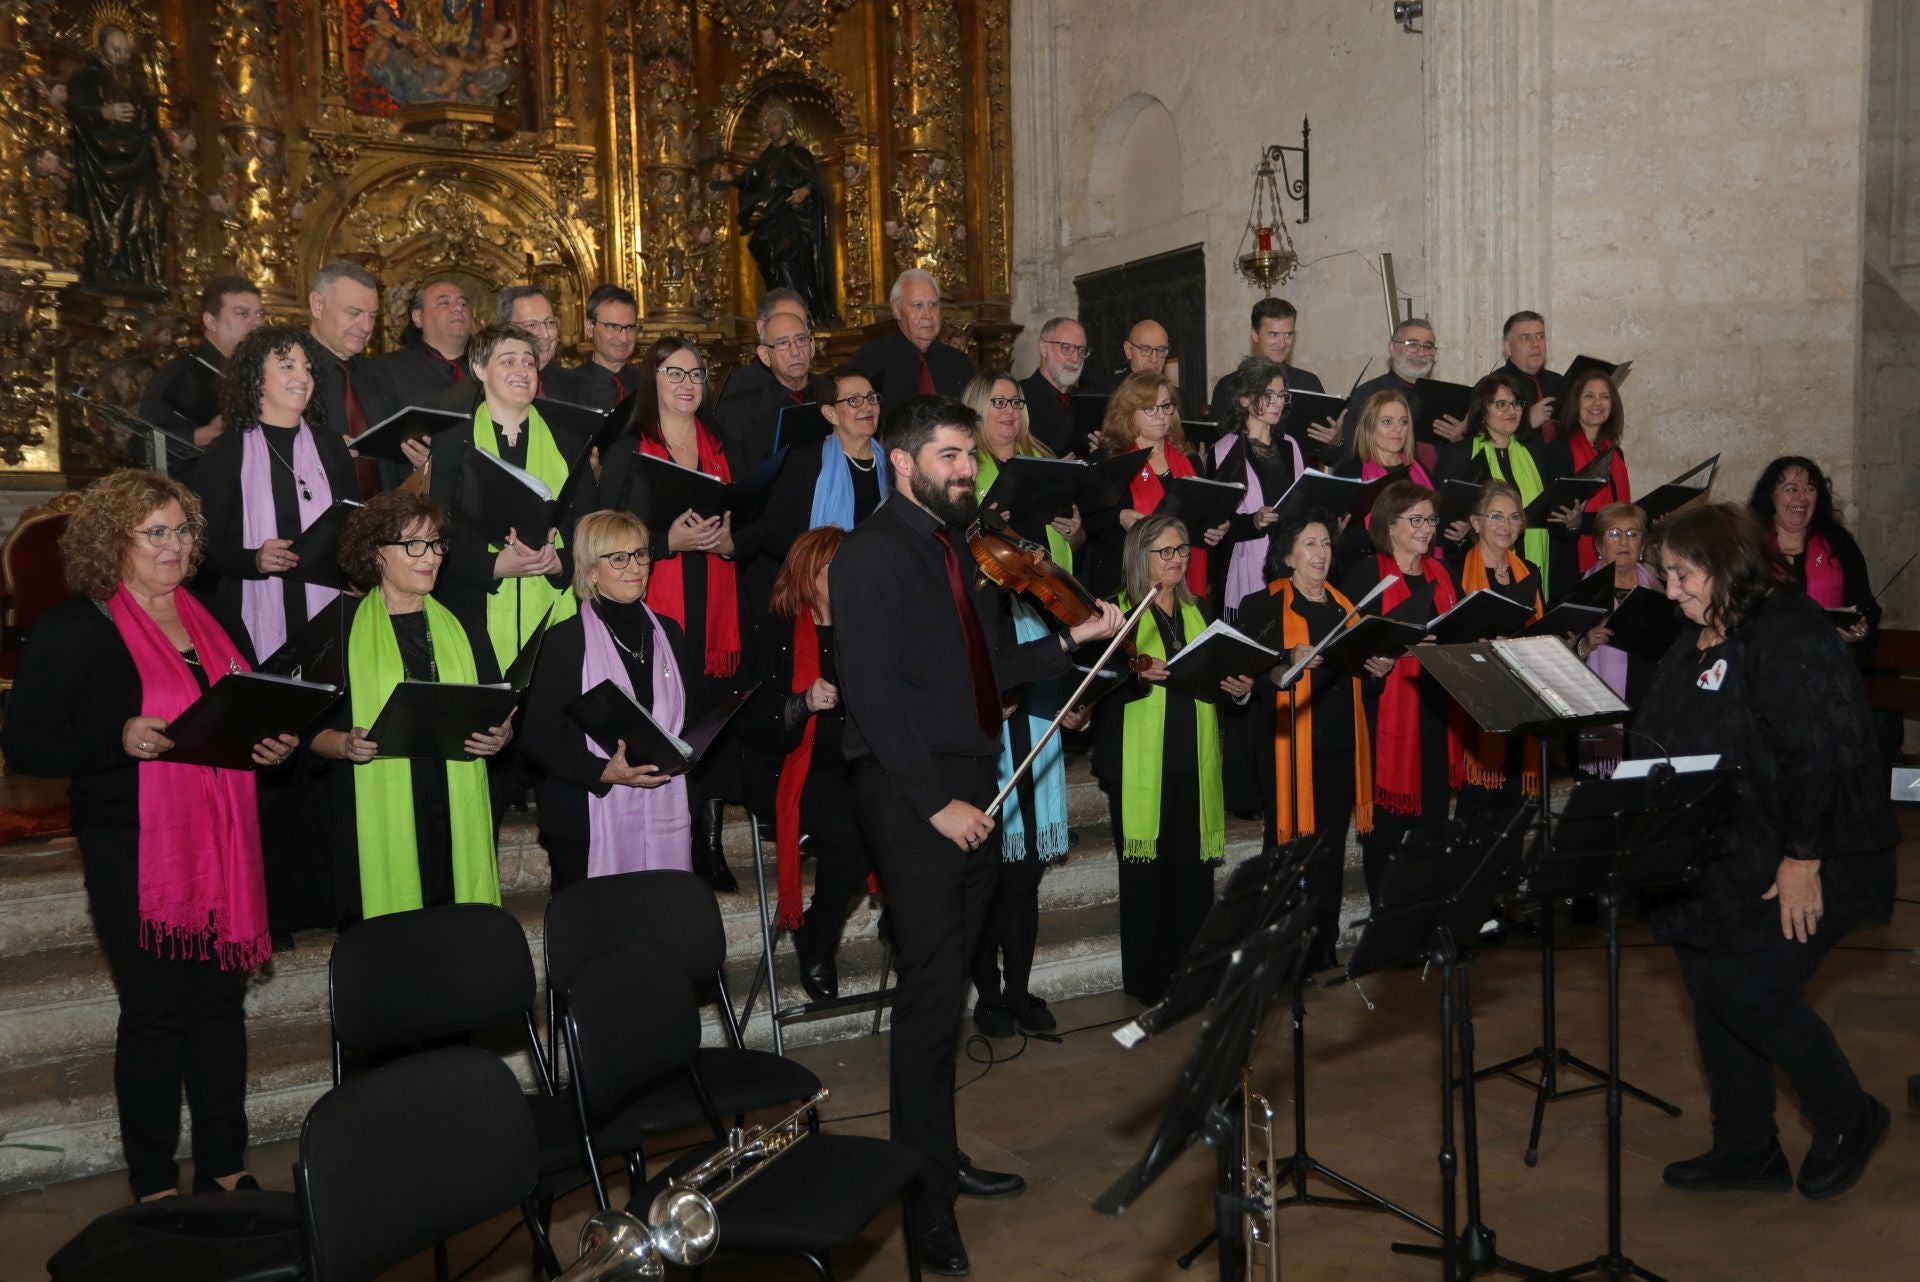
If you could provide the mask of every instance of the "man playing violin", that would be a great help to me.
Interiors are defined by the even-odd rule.
[[[889,411],[880,434],[898,501],[885,504],[852,532],[828,569],[838,667],[847,719],[845,740],[866,838],[887,889],[899,980],[893,1017],[890,1073],[892,1137],[920,1151],[927,1167],[910,1225],[927,1271],[957,1277],[970,1268],[953,1210],[955,1196],[1009,1197],[1025,1188],[1020,1176],[977,1169],[958,1151],[954,1108],[956,1036],[963,1009],[968,968],[1001,865],[1000,837],[984,810],[995,792],[1003,690],[1063,675],[1077,646],[1116,635],[1125,621],[1117,608],[1102,601],[1081,624],[1034,641],[1016,644],[1007,599],[979,580],[963,534],[975,518],[976,415],[957,399],[921,395]]]

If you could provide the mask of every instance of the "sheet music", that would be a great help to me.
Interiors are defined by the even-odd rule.
[[[1600,714],[1627,715],[1630,710],[1596,673],[1587,667],[1570,649],[1553,636],[1494,640],[1491,646],[1516,676],[1560,718]]]
[[[1380,597],[1387,589],[1401,580],[1399,575],[1386,575],[1365,595],[1357,601],[1339,625],[1329,630],[1303,659],[1289,667],[1281,676],[1277,684],[1281,690],[1289,689],[1298,679],[1300,674],[1361,614],[1365,607]]]

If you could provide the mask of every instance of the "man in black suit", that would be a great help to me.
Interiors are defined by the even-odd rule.
[[[1061,316],[1050,319],[1040,329],[1038,364],[1033,374],[1019,383],[1026,405],[1030,430],[1035,438],[1060,458],[1073,454],[1081,447],[1073,440],[1072,395],[1083,371],[1089,350],[1084,329],[1074,318]]]
[[[350,260],[335,260],[319,269],[309,294],[310,332],[333,359],[314,371],[317,397],[321,400],[329,427],[352,439],[392,413],[391,396],[377,362],[364,354],[376,323],[378,310],[378,283],[369,271]],[[405,479],[409,469],[364,458],[357,461],[356,472],[363,500]],[[420,454],[419,462],[425,462],[425,450],[415,445]]]
[[[1417,380],[1432,377],[1438,348],[1432,324],[1423,317],[1411,317],[1399,322],[1392,332],[1388,345],[1388,370],[1356,388],[1350,401],[1349,422],[1357,424],[1369,398],[1382,390],[1396,391],[1406,398],[1414,420],[1419,420],[1420,406],[1414,387]],[[1456,442],[1465,436],[1465,421],[1452,416],[1440,416],[1435,421],[1434,432],[1446,442]],[[1419,443],[1412,447],[1418,460],[1431,476],[1437,462],[1437,451],[1429,444]]]
[[[603,284],[594,289],[585,303],[585,335],[591,346],[591,358],[577,366],[551,369],[548,374],[549,396],[603,409],[612,409],[640,388],[641,371],[629,364],[637,339],[637,300],[631,292],[614,284]]]
[[[204,449],[224,428],[217,401],[217,384],[226,358],[264,319],[262,299],[256,287],[239,275],[222,275],[211,278],[202,292],[200,312],[204,341],[174,357],[151,375],[137,411],[142,420],[183,436],[190,431],[193,445]],[[139,436],[130,442],[130,456],[136,467],[152,467],[152,440]],[[179,480],[188,478],[194,459],[169,463],[168,472]]]
[[[1503,325],[1503,350],[1507,362],[1491,373],[1507,377],[1527,407],[1525,428],[1521,432],[1522,444],[1551,444],[1556,403],[1563,389],[1563,376],[1546,368],[1548,349],[1545,321],[1541,313],[1523,309],[1510,316]]]
[[[442,279],[422,283],[409,301],[410,324],[419,331],[419,339],[379,358],[380,371],[395,400],[393,410],[410,405],[432,405],[448,387],[471,377],[466,360],[467,341],[473,325],[469,301],[457,281]]]
[[[548,377],[555,369],[553,362],[558,350],[558,321],[551,299],[541,287],[534,285],[514,285],[500,291],[495,299],[495,320],[524,330],[534,338],[536,347],[536,396],[556,395],[547,388]],[[483,400],[483,389],[477,379],[467,378],[448,386],[433,403],[435,407],[471,414]]]
[[[1285,299],[1267,297],[1258,301],[1252,309],[1250,325],[1250,355],[1271,361],[1283,367],[1286,388],[1290,391],[1324,392],[1324,386],[1317,374],[1292,366],[1291,359],[1296,338],[1298,315],[1296,307]],[[1215,383],[1208,412],[1217,422],[1224,419],[1234,394],[1232,386],[1237,371],[1230,370]],[[1317,423],[1308,429],[1308,436],[1327,446],[1339,446],[1343,435],[1343,426],[1337,422]]]
[[[831,393],[827,381],[809,372],[816,345],[805,316],[785,308],[772,311],[759,326],[756,359],[731,375],[713,410],[716,431],[751,465],[772,456],[780,412],[789,406],[823,402]]]
[[[942,321],[940,287],[932,274],[913,267],[901,273],[890,290],[890,302],[899,332],[863,344],[854,354],[849,364],[868,376],[882,396],[882,414],[917,395],[937,393],[958,398],[974,371],[971,360],[956,348],[938,341]]]

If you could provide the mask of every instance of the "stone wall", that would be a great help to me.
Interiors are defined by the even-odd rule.
[[[1384,358],[1385,302],[1376,264],[1382,250],[1392,253],[1400,290],[1424,300],[1421,38],[1402,33],[1388,18],[1389,4],[1326,0],[1224,0],[1174,5],[1162,0],[1017,0],[1014,6],[1015,108],[1015,320],[1029,326],[1016,356],[1019,373],[1034,365],[1033,326],[1050,314],[1074,311],[1073,277],[1199,242],[1206,247],[1209,370],[1182,369],[1183,382],[1204,373],[1208,386],[1247,351],[1247,312],[1261,294],[1234,274],[1232,264],[1247,218],[1254,167],[1264,144],[1298,145],[1301,117],[1312,120],[1312,219],[1289,227],[1305,267],[1275,291],[1303,309],[1296,359],[1332,384],[1349,382],[1371,356],[1377,373]],[[1121,353],[1096,353],[1095,362],[1118,364]]]

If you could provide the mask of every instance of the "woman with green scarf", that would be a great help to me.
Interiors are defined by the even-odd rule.
[[[467,358],[471,374],[484,396],[469,423],[439,431],[432,442],[430,492],[436,504],[454,512],[467,449],[478,449],[532,475],[558,496],[584,442],[548,424],[532,403],[539,380],[535,339],[530,332],[510,323],[485,325],[468,343]],[[451,550],[435,596],[459,616],[484,621],[494,661],[503,669],[509,666],[552,610],[550,622],[558,622],[577,613],[577,601],[571,590],[572,559],[558,530],[572,528],[576,512],[562,512],[552,530],[515,530],[504,544],[494,544],[457,521],[449,532]]]
[[[1519,492],[1523,511],[1545,489],[1544,478],[1533,452],[1515,438],[1526,416],[1527,403],[1509,377],[1497,372],[1484,377],[1472,390],[1465,437],[1444,449],[1437,466],[1437,481],[1460,480],[1479,486],[1491,480],[1511,485]],[[1577,505],[1572,505],[1545,521],[1529,523],[1522,537],[1519,556],[1539,570],[1541,600],[1551,599],[1547,578],[1549,559],[1549,521],[1577,531],[1582,515]],[[1463,553],[1475,536],[1465,530],[1455,550]]]
[[[1028,991],[1039,926],[1038,887],[1045,865],[1068,849],[1067,786],[1062,739],[1056,735],[1046,746],[1003,810],[1003,866],[971,969],[978,996],[973,1016],[979,1032],[988,1037],[1010,1037],[1018,1030],[1044,1033],[1057,1025],[1045,1002]],[[998,476],[1000,464],[1014,456],[1052,457],[1051,452],[1033,437],[1021,387],[1007,371],[990,369],[977,374],[963,390],[962,401],[978,415],[976,497],[984,498]],[[1024,688],[1022,704],[1003,723],[998,777],[1003,784],[1045,731],[1069,689],[1051,682]],[[1009,521],[1030,538],[1044,536],[1051,560],[1071,574],[1075,550],[1085,539],[1077,508],[1066,517],[1036,524],[1016,511]],[[1012,609],[1017,640],[1036,640],[1052,630],[1039,611],[1023,597],[1014,597]],[[1084,714],[1070,714],[1065,727],[1075,730],[1085,723]]]
[[[376,496],[349,519],[339,546],[339,564],[366,593],[352,613],[347,642],[347,694],[328,728],[313,735],[312,754],[334,763],[336,876],[342,918],[348,920],[455,902],[500,903],[487,765],[512,739],[512,722],[474,729],[463,744],[470,760],[378,758],[379,745],[367,736],[394,688],[402,680],[495,684],[501,676],[485,631],[466,625],[431,595],[449,550],[444,511],[423,496],[395,490]]]
[[[1147,661],[1133,686],[1098,705],[1093,768],[1108,796],[1114,845],[1118,853],[1123,991],[1148,1006],[1158,1002],[1212,905],[1214,865],[1225,856],[1225,821],[1218,719],[1214,705],[1166,685],[1167,662],[1203,631],[1209,620],[1185,583],[1191,547],[1186,526],[1176,518],[1149,514],[1129,528],[1122,552],[1123,610],[1150,596],[1154,602],[1133,636],[1137,658]],[[1219,688],[1237,704],[1250,697],[1252,678],[1223,679]]]

